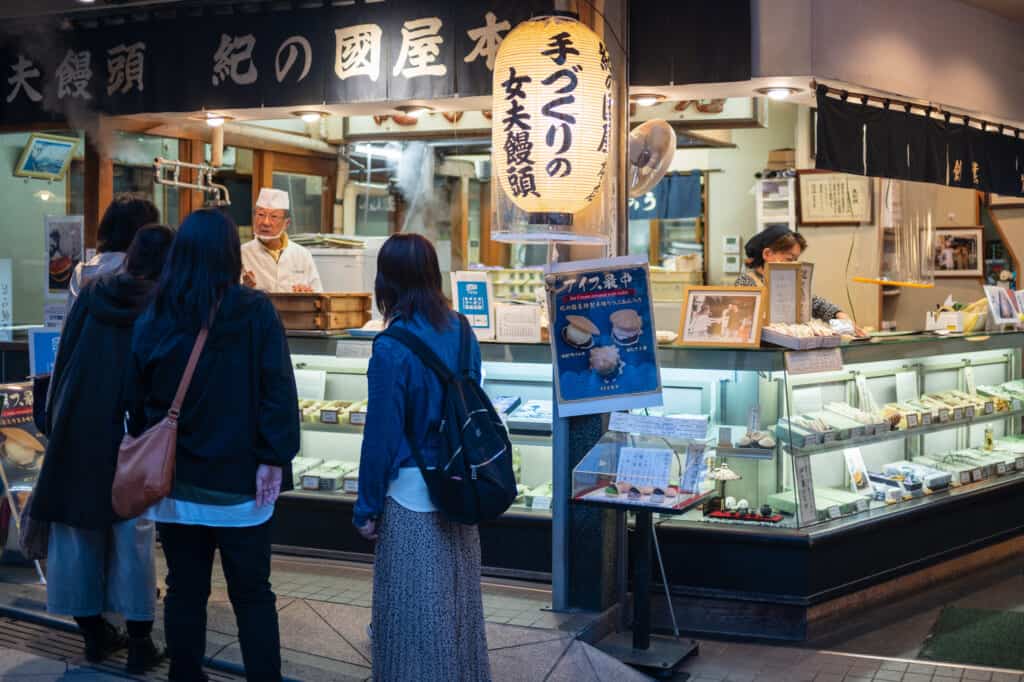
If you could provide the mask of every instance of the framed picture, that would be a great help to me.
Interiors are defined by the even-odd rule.
[[[71,161],[78,143],[78,138],[65,137],[46,134],[35,133],[30,136],[28,143],[24,149],[13,174],[18,176],[52,180],[59,180],[63,178]]]
[[[993,193],[988,193],[988,206],[995,208],[1024,208],[1024,197],[1018,196],[1011,196],[1001,195]]]
[[[798,221],[801,225],[818,226],[857,225],[871,222],[873,218],[873,178],[829,171],[811,170],[799,170],[797,176],[797,207]]]
[[[983,277],[983,227],[940,227],[935,229],[932,252],[926,255],[926,261],[935,277]],[[927,235],[922,235],[922,253],[927,251]]]
[[[800,321],[802,306],[802,288],[803,269],[801,263],[778,263],[773,262],[764,264],[766,294],[765,309],[765,318],[768,324],[780,323],[789,324],[794,324]]]
[[[996,286],[983,286],[985,294],[988,301],[989,310],[994,326],[1017,325],[1020,321],[1020,310],[1015,294],[1008,289]]]
[[[680,344],[686,346],[697,346],[746,348],[759,346],[762,320],[762,291],[761,287],[691,286],[684,291],[684,309],[679,332]]]

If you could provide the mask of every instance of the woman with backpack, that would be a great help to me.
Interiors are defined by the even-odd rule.
[[[436,468],[443,449],[439,427],[445,395],[441,380],[408,346],[385,332],[377,339],[369,365],[367,418],[360,461],[358,498],[353,521],[363,538],[376,542],[371,632],[374,681],[471,682],[491,680],[480,588],[480,545],[477,527],[450,520],[435,505],[416,459],[421,458],[428,469]],[[420,234],[398,234],[387,239],[379,253],[375,295],[388,327],[406,330],[424,343],[453,373],[459,370],[461,344],[468,342],[468,372],[478,382],[481,374],[480,349],[473,334],[463,334],[463,321],[450,307],[444,293],[435,247]]]
[[[219,553],[237,626],[247,679],[271,682],[281,679],[280,639],[275,596],[271,588],[271,523],[278,494],[292,485],[290,463],[299,449],[299,422],[295,381],[284,329],[267,294],[240,285],[242,265],[238,230],[230,218],[217,209],[201,209],[190,214],[182,224],[150,307],[137,321],[131,350],[139,378],[136,403],[132,406],[129,431],[136,438],[167,416],[195,348],[200,349],[179,413],[173,486],[170,495],[150,507],[143,516],[156,522],[168,570],[164,613],[171,681],[200,682],[207,679],[201,668],[206,657],[206,616],[215,551]]]
[[[117,519],[111,504],[111,491],[120,442],[124,434],[124,410],[132,386],[130,352],[134,322],[147,305],[175,235],[165,226],[153,225],[138,229],[124,259],[123,269],[93,279],[81,289],[64,326],[52,378],[46,429],[49,442],[29,512],[34,521],[49,522],[47,605],[49,613],[73,616],[84,636],[86,659],[96,663],[128,644],[128,673],[141,674],[161,660],[164,654],[150,639],[155,612],[154,524],[146,519]],[[127,621],[128,639],[100,615],[106,611],[122,614]]]

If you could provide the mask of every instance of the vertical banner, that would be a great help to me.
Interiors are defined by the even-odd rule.
[[[69,289],[70,280],[75,267],[84,260],[84,218],[80,216],[45,216],[44,221],[45,240],[47,251],[47,283],[45,292],[48,297],[66,297]]]
[[[621,257],[609,259],[573,262],[549,266],[545,279],[549,299],[550,335],[560,416],[574,416],[662,405],[662,396],[650,291],[648,266],[645,258]]]
[[[13,309],[13,295],[12,262],[11,258],[1,258],[0,263],[0,341],[12,341]]]

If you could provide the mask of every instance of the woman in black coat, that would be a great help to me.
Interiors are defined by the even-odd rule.
[[[95,663],[126,644],[125,637],[100,616],[104,611],[119,612],[126,618],[128,627],[128,672],[142,673],[163,657],[150,638],[155,608],[154,525],[150,520],[119,520],[112,509],[111,492],[119,446],[124,434],[126,406],[131,402],[132,373],[131,346],[134,322],[148,304],[154,284],[163,266],[175,234],[167,227],[154,225],[140,229],[131,244],[122,269],[96,278],[83,288],[65,323],[51,382],[47,419],[48,446],[31,507],[32,518],[51,523],[48,551],[47,607],[50,613],[73,616],[84,634],[86,658]]]

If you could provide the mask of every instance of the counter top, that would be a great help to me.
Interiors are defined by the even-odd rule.
[[[896,336],[876,337],[869,341],[860,341],[840,346],[845,364],[853,364],[939,355],[1024,347],[1024,332],[993,332],[944,337],[923,333]],[[665,367],[766,371],[784,371],[786,349],[771,347],[752,349],[698,348],[664,344],[658,348],[659,362]],[[355,338],[345,335],[329,335],[321,333],[287,332],[292,353],[356,357],[369,357],[373,340]],[[523,344],[484,341],[480,343],[482,360],[493,362],[551,363],[550,344]]]

